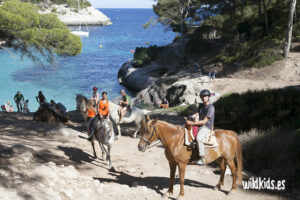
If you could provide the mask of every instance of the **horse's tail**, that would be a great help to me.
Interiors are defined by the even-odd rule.
[[[240,184],[241,186],[242,182],[242,167],[243,169],[242,162],[242,150],[240,141],[237,135],[237,145],[236,154],[237,164],[238,180],[238,184]]]

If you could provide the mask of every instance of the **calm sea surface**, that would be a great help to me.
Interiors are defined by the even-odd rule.
[[[34,111],[38,108],[38,104],[35,99],[39,90],[42,90],[49,102],[52,99],[65,105],[68,110],[75,110],[75,97],[78,92],[87,96],[91,96],[93,86],[97,86],[101,91],[106,90],[111,100],[117,97],[122,86],[118,84],[117,75],[118,70],[122,64],[133,58],[132,50],[140,46],[147,46],[147,41],[152,45],[165,45],[171,43],[176,34],[170,32],[165,32],[164,27],[159,24],[152,26],[145,30],[142,26],[152,17],[156,17],[151,9],[99,9],[111,19],[114,25],[106,26],[98,26],[82,27],[89,30],[90,36],[87,38],[82,38],[83,48],[82,54],[75,57],[61,58],[57,59],[56,66],[48,66],[42,67],[35,64],[26,58],[21,59],[19,54],[10,50],[0,50],[0,103],[1,105],[8,100],[12,102],[15,94],[19,89],[23,94],[25,99],[29,99],[29,110]],[[13,109],[16,110],[15,104]]]

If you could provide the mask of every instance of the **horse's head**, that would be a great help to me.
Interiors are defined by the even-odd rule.
[[[148,114],[147,116],[147,122],[145,122],[145,119],[142,120],[139,132],[140,132],[140,141],[138,145],[139,152],[140,151],[145,152],[146,148],[154,141],[158,139],[156,131],[156,125],[158,120],[157,117],[154,121],[153,119],[151,120]]]
[[[87,108],[86,107],[86,99],[83,95],[79,94],[77,94],[76,99],[76,106],[77,110],[84,112],[85,112]]]

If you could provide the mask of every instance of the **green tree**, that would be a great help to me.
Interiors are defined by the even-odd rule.
[[[55,14],[38,14],[38,7],[30,3],[25,3],[18,0],[10,0],[0,5],[0,40],[4,42],[5,47],[9,47],[21,52],[23,57],[25,55],[34,61],[41,62],[37,54],[37,52],[46,58],[48,62],[52,62],[54,60],[55,54],[59,56],[74,56],[81,53],[82,45],[80,37],[71,34],[66,25],[59,20]]]

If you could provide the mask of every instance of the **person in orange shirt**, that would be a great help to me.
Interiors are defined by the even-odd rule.
[[[90,119],[95,117],[96,115],[96,109],[94,107],[94,101],[92,101],[92,105],[87,109],[87,114],[88,114],[87,118],[87,122],[89,122]]]
[[[100,119],[104,117],[106,119],[108,119],[109,113],[110,115],[109,104],[109,100],[107,98],[107,93],[108,92],[104,91],[102,93],[102,99],[99,100],[98,107],[98,112]]]

